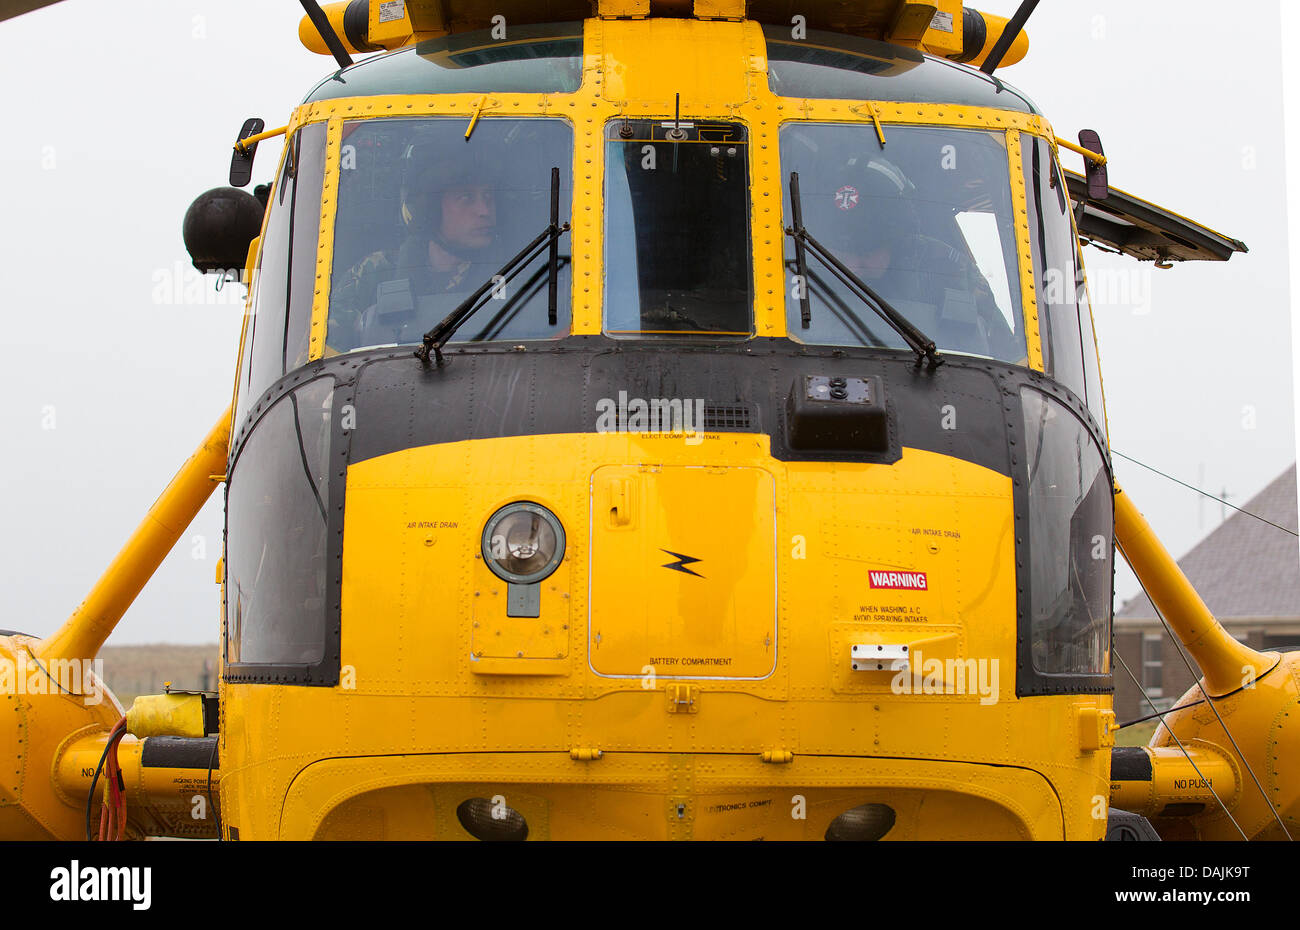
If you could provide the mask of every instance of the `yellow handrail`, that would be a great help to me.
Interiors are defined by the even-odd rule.
[[[1104,165],[1108,162],[1106,157],[1083,147],[1070,142],[1059,137],[1055,137],[1055,143],[1060,146],[1077,153],[1083,156],[1087,159],[1098,165]]]
[[[235,149],[242,154],[247,154],[247,147],[269,138],[284,134],[288,130],[288,125],[271,130],[267,130],[250,136],[235,143]]]

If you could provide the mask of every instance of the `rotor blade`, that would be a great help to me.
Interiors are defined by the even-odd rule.
[[[0,21],[7,20],[37,9],[52,5],[61,0],[0,0]]]
[[[1016,12],[1008,22],[998,40],[979,69],[985,73],[991,75],[1001,62],[1022,30],[1026,22],[1038,4],[1039,0],[1024,0]]]

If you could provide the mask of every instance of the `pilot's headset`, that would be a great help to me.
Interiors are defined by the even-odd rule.
[[[916,187],[895,163],[879,155],[849,157],[839,171],[832,173],[832,188],[824,194],[828,199],[821,212],[823,216],[828,216],[826,242],[832,249],[853,254],[866,254],[901,242],[922,232],[916,199]]]
[[[469,259],[477,256],[464,254],[467,250],[464,245],[453,245],[445,241],[442,234],[442,196],[448,191],[475,185],[497,188],[499,179],[496,167],[483,161],[480,152],[467,145],[457,133],[451,142],[415,142],[407,145],[401,158],[400,217],[410,236],[428,241],[432,240],[450,252]],[[478,251],[485,252],[495,247],[495,242]]]

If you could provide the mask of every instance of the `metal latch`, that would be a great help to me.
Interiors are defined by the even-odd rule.
[[[880,670],[897,671],[909,670],[909,649],[908,645],[882,644],[856,644],[851,646],[851,665],[853,670],[876,671]]]
[[[666,685],[665,691],[667,696],[669,713],[698,713],[698,702],[699,688],[690,684],[672,683]]]

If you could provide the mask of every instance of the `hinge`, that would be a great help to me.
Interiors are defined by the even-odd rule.
[[[693,11],[695,18],[706,20],[724,20],[739,21],[744,19],[746,8],[745,0],[694,0]]]
[[[772,764],[787,764],[793,761],[794,755],[792,751],[781,749],[763,751],[760,756],[762,762]]]
[[[644,19],[650,14],[650,5],[649,0],[597,0],[597,16],[602,19]]]
[[[592,748],[571,748],[570,753],[570,758],[575,761],[593,761],[601,759],[603,755],[603,750]]]

